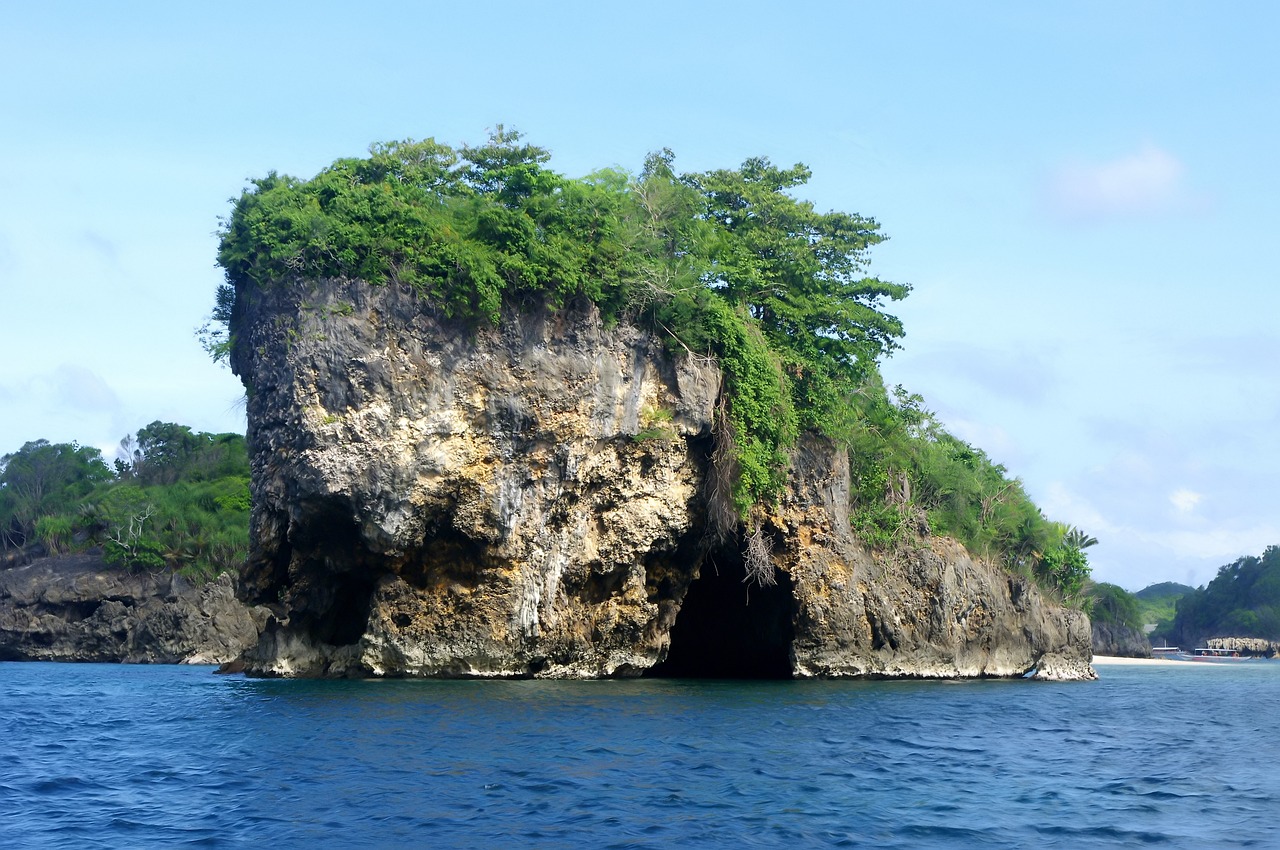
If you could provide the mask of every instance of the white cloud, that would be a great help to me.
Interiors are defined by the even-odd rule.
[[[1203,495],[1189,489],[1184,488],[1180,488],[1169,494],[1169,500],[1179,514],[1185,515],[1189,515],[1203,499]]]
[[[1165,548],[1178,555],[1211,559],[1220,566],[1246,555],[1260,556],[1267,546],[1280,539],[1280,529],[1273,525],[1259,524],[1248,528],[1233,528],[1219,527],[1196,531],[1177,531],[1146,536],[1149,543]]]
[[[1148,143],[1136,152],[1100,163],[1070,162],[1059,167],[1050,179],[1048,191],[1050,205],[1055,213],[1074,219],[1091,219],[1171,210],[1184,205],[1188,197],[1184,184],[1185,166],[1176,156]]]

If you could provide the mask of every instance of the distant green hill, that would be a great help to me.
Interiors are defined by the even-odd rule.
[[[1196,591],[1194,587],[1174,582],[1164,582],[1153,584],[1134,594],[1141,601],[1157,601],[1168,597],[1177,598]]]
[[[1151,585],[1134,594],[1139,604],[1139,619],[1142,624],[1157,624],[1157,631],[1153,636],[1162,634],[1173,625],[1177,600],[1196,591],[1194,587],[1173,582],[1164,582]]]

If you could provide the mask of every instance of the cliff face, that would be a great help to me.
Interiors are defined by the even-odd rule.
[[[237,599],[230,575],[198,587],[177,574],[130,573],[109,567],[94,555],[43,558],[27,564],[0,571],[0,660],[219,664],[231,661],[255,644],[267,611],[249,609]]]
[[[1143,658],[1151,658],[1151,644],[1142,630],[1120,625],[1093,621],[1092,626],[1092,651],[1098,655]]]
[[[496,330],[473,331],[435,319],[406,290],[329,280],[305,292],[271,291],[240,299],[233,367],[249,389],[249,436],[253,473],[252,557],[243,575],[243,593],[275,612],[256,647],[244,656],[250,672],[263,675],[378,675],[599,677],[657,672],[711,675],[800,675],[1014,676],[1034,669],[1043,677],[1090,678],[1089,625],[1084,615],[1048,604],[1030,584],[972,558],[954,542],[937,539],[887,555],[869,553],[848,530],[848,458],[818,439],[805,440],[798,450],[788,494],[764,528],[779,582],[770,588],[744,583],[740,541],[717,542],[707,531],[711,428],[721,378],[714,364],[690,357],[670,358],[654,337],[626,325],[605,329],[591,309],[511,316]]]

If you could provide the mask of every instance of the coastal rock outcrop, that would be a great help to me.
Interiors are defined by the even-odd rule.
[[[1091,623],[1092,637],[1092,652],[1097,655],[1140,658],[1150,658],[1152,654],[1150,642],[1141,630],[1119,624],[1099,622],[1095,620]]]
[[[1051,603],[1028,581],[974,557],[948,538],[925,538],[887,553],[872,551],[854,537],[849,522],[850,467],[842,449],[806,436],[796,450],[787,493],[760,528],[775,584],[746,583],[741,540],[714,534],[713,429],[722,376],[714,362],[686,354],[672,356],[654,336],[624,323],[607,328],[590,305],[509,313],[497,328],[474,330],[435,316],[408,288],[329,279],[261,290],[238,297],[232,367],[246,384],[253,485],[251,556],[242,576],[242,595],[273,612],[258,642],[243,658],[250,674],[292,676],[491,676],[602,677],[646,674],[822,677],[863,676],[1092,678],[1089,623],[1083,614]]]
[[[0,660],[220,664],[232,661],[255,643],[266,616],[265,609],[251,609],[237,599],[232,575],[225,574],[200,586],[175,573],[133,573],[110,567],[94,554],[42,558],[0,571]]]
[[[1254,656],[1275,657],[1280,653],[1280,642],[1260,638],[1240,637],[1215,637],[1203,639],[1203,645],[1210,648],[1226,650]]]

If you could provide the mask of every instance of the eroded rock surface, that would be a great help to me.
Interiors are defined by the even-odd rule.
[[[1151,644],[1142,630],[1111,623],[1102,623],[1094,621],[1092,625],[1092,651],[1097,655],[1142,658],[1151,658]]]
[[[1240,637],[1214,637],[1204,639],[1203,645],[1210,648],[1226,650],[1250,655],[1272,657],[1280,656],[1280,642],[1260,638]]]
[[[25,660],[95,662],[221,664],[233,660],[255,644],[267,614],[266,609],[252,610],[237,599],[232,577],[226,574],[201,586],[175,574],[132,573],[111,568],[93,554],[39,559],[25,565],[0,570],[0,660]]]
[[[848,459],[821,440],[806,439],[797,453],[791,487],[778,513],[765,524],[779,581],[773,588],[745,584],[740,540],[719,541],[708,532],[709,470],[720,375],[714,363],[688,356],[672,357],[654,337],[628,325],[605,328],[591,307],[509,316],[498,329],[476,331],[437,319],[408,290],[329,280],[240,298],[232,364],[249,390],[249,439],[253,469],[252,556],[242,578],[248,601],[269,605],[274,614],[245,663],[253,674],[594,677],[639,675],[650,670],[680,674],[836,676],[1006,676],[1089,677],[1089,625],[1084,615],[1048,604],[1029,583],[973,558],[951,540],[927,540],[889,555],[861,547],[848,528]]]

